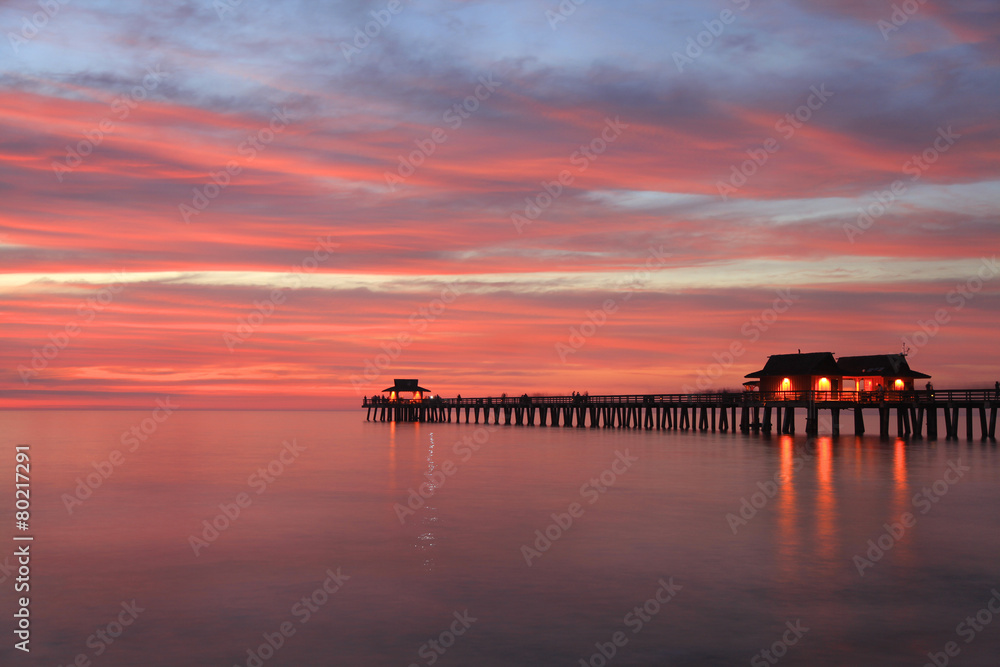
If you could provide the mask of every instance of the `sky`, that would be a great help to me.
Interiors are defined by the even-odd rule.
[[[676,2],[579,0],[180,1],[18,0],[0,3],[0,408],[152,408],[163,396],[191,409],[320,409],[352,407],[404,377],[445,396],[716,391],[736,388],[772,354],[825,350],[843,356],[908,351],[911,368],[930,374],[937,388],[991,386],[999,376],[1000,270],[996,260],[1000,237],[1000,8],[990,0],[841,0]]]

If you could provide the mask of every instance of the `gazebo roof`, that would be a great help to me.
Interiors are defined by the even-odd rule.
[[[419,386],[418,379],[394,379],[394,385],[381,391],[388,392],[429,392],[430,390]]]

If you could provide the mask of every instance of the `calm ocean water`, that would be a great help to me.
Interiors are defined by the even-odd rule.
[[[186,665],[393,666],[608,665],[925,665],[1000,665],[1000,610],[1000,457],[993,443],[772,436],[434,424],[367,424],[361,412],[176,412],[157,425],[147,412],[0,412],[5,480],[13,480],[14,444],[31,445],[31,653],[15,651],[12,558],[0,572],[4,623],[0,662],[5,665],[181,666]],[[13,483],[8,483],[1,506],[9,540],[0,561],[15,550]]]

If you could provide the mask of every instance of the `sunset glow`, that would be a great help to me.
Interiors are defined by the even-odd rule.
[[[4,38],[0,63],[0,390],[5,408],[148,407],[169,394],[184,408],[352,408],[400,378],[417,378],[434,394],[670,392],[735,389],[773,353],[829,351],[841,356],[909,352],[910,366],[933,376],[935,387],[991,387],[1000,374],[998,353],[1000,162],[1000,21],[994,7],[927,2],[903,24],[888,23],[893,2],[582,3],[563,16],[554,2],[408,2],[361,38],[384,3],[120,3],[73,0],[33,32],[23,28],[39,5],[20,1],[0,6]],[[731,21],[700,38],[726,10]]]

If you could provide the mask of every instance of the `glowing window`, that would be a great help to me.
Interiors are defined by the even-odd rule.
[[[897,390],[901,390],[904,388],[904,384],[903,380],[899,379],[896,379],[894,383],[894,388]]]
[[[791,383],[789,378],[783,378],[781,382],[781,390],[784,391],[789,391],[791,387]]]
[[[831,384],[829,379],[824,377],[819,379],[817,385],[817,389],[820,391],[829,391],[831,388]]]

